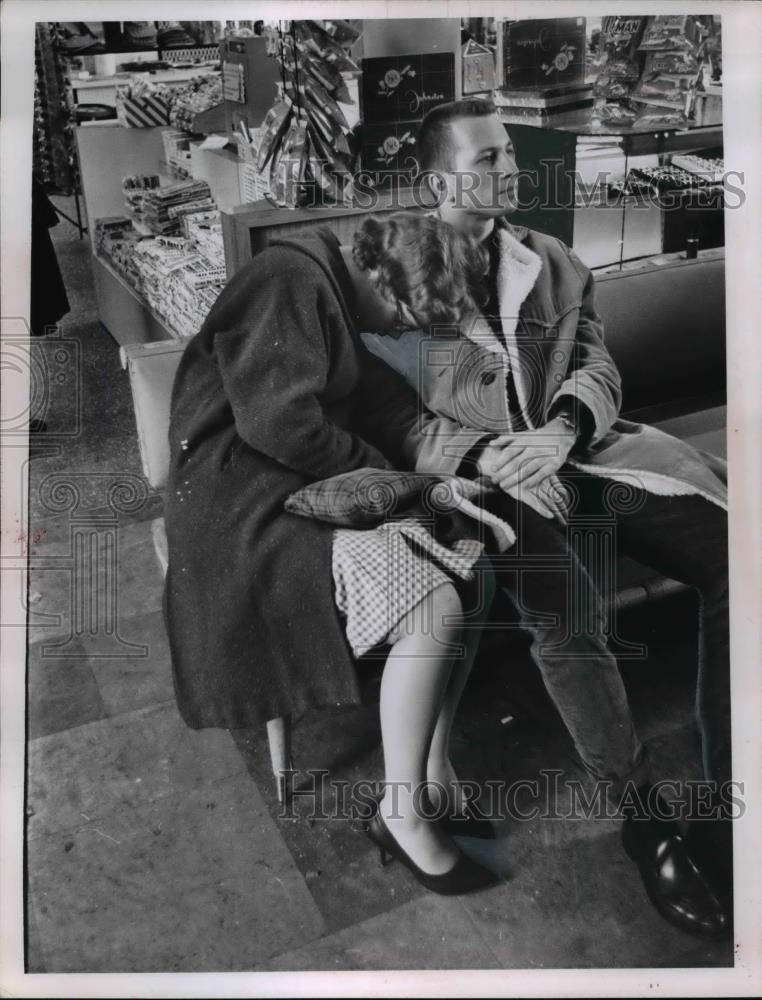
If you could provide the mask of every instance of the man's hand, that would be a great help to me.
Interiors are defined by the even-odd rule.
[[[559,518],[565,521],[564,489],[555,475],[565,461],[577,438],[573,430],[565,421],[556,418],[544,427],[535,430],[499,436],[485,446],[479,459],[480,472],[509,495],[529,506],[545,518]]]
[[[532,489],[557,473],[564,463],[576,440],[576,434],[562,419],[556,418],[542,427],[534,430],[498,436],[485,447],[479,460],[480,471],[507,493],[519,486],[525,490]]]

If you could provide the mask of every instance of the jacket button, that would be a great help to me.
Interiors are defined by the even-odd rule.
[[[494,372],[488,372],[481,375],[481,381],[482,385],[486,386],[490,385],[495,382],[496,376]]]

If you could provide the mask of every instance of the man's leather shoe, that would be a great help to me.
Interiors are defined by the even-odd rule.
[[[733,859],[732,826],[730,819],[694,819],[688,823],[688,831],[685,838],[686,847],[692,859],[703,875],[714,893],[728,914],[732,916],[733,904]]]
[[[707,937],[719,937],[728,931],[730,924],[726,913],[704,877],[689,856],[676,823],[653,818],[629,818],[624,821],[622,836],[623,845],[628,855],[638,866],[646,892],[657,911],[672,924],[690,933]]]

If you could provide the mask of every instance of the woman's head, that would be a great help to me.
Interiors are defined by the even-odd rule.
[[[411,212],[398,212],[380,217],[369,216],[354,236],[353,258],[358,267],[364,272],[382,297],[396,303],[403,303],[421,325],[442,324],[458,324],[483,306],[486,299],[484,278],[487,264],[486,252],[473,240],[435,217]]]

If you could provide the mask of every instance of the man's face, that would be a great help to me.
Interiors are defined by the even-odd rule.
[[[469,222],[502,216],[516,209],[516,185],[518,169],[513,148],[506,129],[497,114],[481,117],[469,117],[454,120],[451,125],[452,152],[449,170],[442,171],[447,189],[447,197],[441,209],[442,217],[454,225],[468,227]]]

